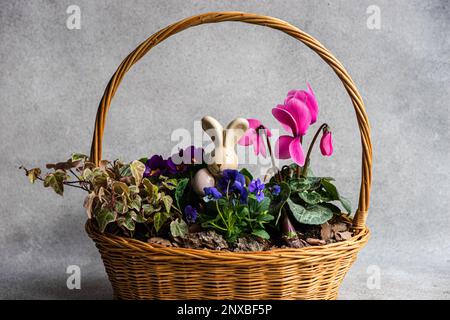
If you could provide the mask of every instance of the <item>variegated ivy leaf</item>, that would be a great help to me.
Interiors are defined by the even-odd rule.
[[[92,218],[93,205],[94,201],[97,196],[95,193],[96,192],[92,192],[85,198],[84,205],[89,220],[90,219]]]
[[[175,192],[175,198],[177,206],[180,211],[182,210],[181,205],[181,201],[185,190],[189,182],[189,179],[185,178],[185,179],[180,180],[177,185]]]
[[[137,160],[134,160],[130,165],[131,173],[135,180],[135,184],[138,186],[140,185],[145,171],[145,164]]]
[[[170,230],[173,237],[184,237],[188,232],[188,227],[184,220],[178,218],[170,223]]]
[[[64,191],[64,187],[63,183],[68,177],[66,173],[62,170],[58,170],[53,173],[48,174],[45,178],[44,181],[44,187],[51,187],[57,194],[62,195]]]
[[[130,211],[130,214],[133,220],[138,223],[144,223],[148,220],[145,217],[140,214],[135,213],[134,211]]]
[[[144,178],[142,182],[147,193],[148,193],[149,197],[149,199],[152,199],[157,195],[158,191],[158,187],[150,182],[150,180],[146,178]]]
[[[38,176],[40,176],[41,172],[41,169],[37,168],[33,168],[33,169],[27,171],[26,174],[27,175],[30,182],[33,183],[35,182]]]
[[[91,182],[97,187],[106,187],[107,185],[108,176],[105,172],[98,168],[94,168],[92,175],[92,179]]]
[[[167,195],[163,195],[162,198],[163,203],[167,213],[170,213],[173,202],[173,200],[171,196]]]
[[[82,175],[82,179],[86,181],[91,181],[93,177],[93,173],[91,169],[87,168],[83,171]]]
[[[72,161],[83,160],[87,160],[88,158],[88,156],[80,153],[74,153],[71,155],[71,159]]]
[[[112,185],[112,188],[116,194],[122,194],[129,195],[130,193],[129,188],[125,183],[117,181],[114,181]]]
[[[153,218],[153,222],[156,232],[158,232],[167,220],[168,218],[168,214],[164,212],[160,211],[156,213]]]
[[[142,200],[140,196],[138,195],[136,195],[135,198],[130,201],[128,205],[129,207],[130,208],[136,210],[138,212],[140,212],[141,208],[141,204]]]
[[[177,180],[175,179],[168,179],[163,181],[162,180],[162,184],[166,189],[170,190],[174,190],[177,186]]]
[[[112,222],[116,220],[115,214],[111,211],[103,208],[96,213],[96,220],[98,224],[98,226],[101,232],[103,233],[107,225]]]

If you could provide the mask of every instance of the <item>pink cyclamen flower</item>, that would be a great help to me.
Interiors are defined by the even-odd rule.
[[[247,119],[249,123],[249,128],[244,135],[238,142],[240,145],[245,146],[253,145],[255,155],[259,155],[261,153],[265,158],[267,154],[266,149],[263,138],[264,131],[267,136],[271,138],[272,134],[268,128],[262,125],[260,121],[256,119]]]
[[[285,105],[278,105],[276,108],[272,109],[272,114],[281,124],[285,130],[292,134],[292,136],[285,135],[280,137],[279,138],[276,143],[275,152],[276,156],[280,159],[287,159],[292,158],[294,162],[301,166],[303,166],[305,162],[305,155],[301,144],[302,142],[302,138],[306,133],[311,123],[311,114],[309,109],[305,103],[298,99],[292,98],[294,99],[289,99]]]
[[[286,106],[288,102],[293,99],[297,99],[305,103],[309,110],[311,114],[311,123],[309,124],[314,124],[317,120],[318,114],[319,108],[318,110],[318,105],[314,92],[309,84],[307,83],[308,90],[307,91],[301,90],[293,90],[289,91],[287,98],[285,100],[285,104]]]
[[[323,135],[320,142],[320,147],[322,155],[327,156],[331,156],[333,152],[332,138],[332,134],[330,131],[326,130],[324,130]]]

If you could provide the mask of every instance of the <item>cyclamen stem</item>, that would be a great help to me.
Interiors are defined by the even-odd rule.
[[[266,138],[266,142],[269,154],[271,158],[272,166],[272,168],[276,168],[275,158],[273,152],[272,146],[271,143],[269,135],[268,137],[267,131],[262,125],[259,129],[258,127],[258,132],[262,131]],[[279,182],[281,182],[281,176],[279,170],[276,176],[277,176],[278,183]]]
[[[298,174],[298,177],[303,176],[301,177],[305,177],[307,176],[307,172],[309,165],[311,153],[317,139],[319,135],[324,129],[329,127],[328,124],[324,123],[325,124],[322,124],[315,134],[311,143],[310,144],[305,160],[305,163],[301,172],[301,175]]]

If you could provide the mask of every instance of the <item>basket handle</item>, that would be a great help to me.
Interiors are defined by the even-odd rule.
[[[370,134],[370,127],[362,99],[353,81],[341,63],[318,41],[301,30],[286,22],[276,18],[255,14],[239,12],[212,12],[198,15],[182,20],[163,29],[154,34],[142,43],[123,60],[106,87],[97,112],[91,150],[91,161],[98,165],[102,155],[102,141],[106,117],[111,101],[127,71],[153,47],[173,35],[191,27],[203,24],[230,21],[236,21],[265,26],[282,31],[303,43],[317,53],[334,71],[341,80],[352,101],[355,111],[361,136],[362,150],[362,174],[358,209],[353,222],[355,229],[364,229],[369,207],[372,172],[372,148]]]

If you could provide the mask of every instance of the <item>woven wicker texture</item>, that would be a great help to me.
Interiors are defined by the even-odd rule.
[[[356,258],[358,252],[368,240],[369,232],[365,225],[370,199],[372,150],[369,124],[362,99],[353,81],[341,63],[317,40],[287,22],[271,17],[239,12],[212,12],[191,17],[173,24],[159,31],[143,42],[125,58],[109,82],[100,103],[97,113],[91,151],[91,160],[97,164],[101,161],[103,135],[107,113],[114,95],[127,71],[152,48],[169,37],[188,28],[202,24],[229,21],[236,21],[265,26],[280,30],[302,42],[318,54],[334,71],[341,80],[352,101],[361,135],[362,153],[362,174],[358,209],[352,223],[357,234],[350,240],[330,245],[297,249],[283,249],[257,253],[239,253],[159,247],[131,239],[127,239],[99,233],[89,220],[86,225],[86,230],[99,249],[114,291],[114,297],[120,299],[335,299],[342,279]]]

